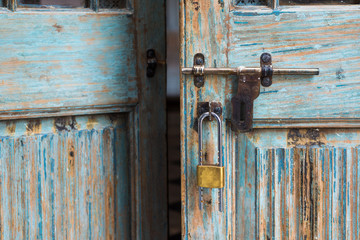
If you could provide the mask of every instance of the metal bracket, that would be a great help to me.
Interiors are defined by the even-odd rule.
[[[147,77],[152,78],[150,77],[154,77],[156,69],[157,63],[156,54],[155,56],[155,51],[154,49],[151,49],[147,50]]]
[[[250,74],[241,76],[238,77],[238,91],[236,96],[232,98],[232,118],[231,122],[232,130],[235,131],[246,132],[252,130],[254,100],[259,96],[260,92],[260,82],[263,87],[268,87],[272,85],[272,77],[273,73],[272,62],[272,56],[268,53],[263,53],[260,58],[261,73]]]
[[[196,53],[194,57],[193,69],[194,73],[194,85],[197,87],[202,87],[204,84],[204,74],[205,58],[203,54],[201,53]]]
[[[260,77],[261,81],[261,85],[265,87],[268,87],[272,85],[273,68],[272,65],[272,58],[270,54],[268,53],[263,53],[260,58],[261,75]]]
[[[237,131],[245,132],[250,131],[252,127],[253,115],[253,110],[254,100],[259,96],[260,90],[260,77],[257,75],[248,75],[244,76],[239,76],[238,86],[238,90],[237,95],[233,97],[231,101],[232,103],[232,117],[231,122],[232,130]]]

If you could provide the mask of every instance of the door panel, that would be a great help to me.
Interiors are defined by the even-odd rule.
[[[134,174],[131,170],[132,158],[129,148],[133,137],[129,131],[130,124],[128,114],[118,114],[116,115],[101,115],[85,117],[73,117],[26,120],[1,122],[1,129],[8,129],[10,137],[2,137],[0,146],[1,172],[1,183],[0,187],[1,195],[1,236],[6,239],[131,239],[131,210],[134,194],[130,188],[132,184],[137,184],[132,180]]]
[[[237,223],[236,228],[237,239],[259,238],[264,239],[306,239],[341,239],[357,239],[359,235],[360,186],[359,188],[360,171],[359,148],[359,129],[342,130],[324,129],[294,129],[290,130],[256,130],[252,133],[243,135],[237,143],[238,154],[233,159],[244,159],[238,163],[234,162],[237,167],[235,182]],[[250,151],[252,155],[245,155]]]
[[[194,85],[193,75],[182,75],[181,80],[182,179],[183,239],[360,239],[360,184],[360,161],[358,156],[360,115],[358,106],[359,100],[360,30],[359,5],[279,6],[279,2],[243,1],[183,1],[181,3],[180,19],[181,49],[181,67],[192,67],[195,53],[203,53],[205,57],[205,67],[259,67],[261,53],[271,52],[273,68],[320,68],[320,76],[273,76],[273,85],[266,88],[260,86],[260,95],[254,102],[254,115],[253,130],[248,133],[234,132],[231,128],[232,107],[231,100],[237,93],[239,80],[237,76],[206,75],[204,86],[199,88]],[[196,181],[196,168],[199,163],[198,154],[198,102],[220,102],[222,106],[222,120],[223,162],[225,167],[224,212],[218,212],[218,190],[205,189],[203,195],[204,209],[199,209],[199,191]],[[217,140],[216,122],[204,120],[203,139],[204,164],[217,163]]]
[[[273,55],[273,67],[317,67],[321,69],[321,73],[318,77],[308,76],[294,76],[276,77],[271,88],[262,88],[259,97],[255,100],[254,119],[258,119],[262,124],[266,118],[268,124],[282,119],[287,124],[290,117],[300,124],[300,119],[335,118],[345,121],[359,116],[359,104],[360,96],[356,90],[360,87],[357,76],[360,63],[360,52],[359,45],[360,31],[359,27],[360,23],[359,8],[354,6],[348,7],[324,7],[320,10],[316,7],[298,7],[281,9],[278,13],[274,13],[270,10],[252,11],[235,8],[230,14],[230,23],[229,30],[231,34],[229,40],[228,66],[258,66],[260,53],[269,52]],[[238,88],[234,83],[233,95]],[[332,122],[326,119],[322,122]]]
[[[132,32],[134,27],[133,20],[126,14],[113,13],[75,12],[55,13],[51,11],[44,13],[25,12],[17,13],[1,12],[0,17],[0,22],[8,22],[12,24],[1,24],[0,28],[1,34],[0,43],[3,53],[0,57],[1,73],[1,99],[0,116],[7,115],[9,110],[14,112],[29,111],[34,112],[38,109],[62,109],[76,106],[83,109],[101,105],[105,108],[112,108],[127,105],[135,105],[138,101],[138,94],[136,72],[136,49],[129,47],[135,44],[135,34],[126,34]]]

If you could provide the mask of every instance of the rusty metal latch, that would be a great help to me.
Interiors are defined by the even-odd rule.
[[[148,78],[154,77],[157,65],[157,59],[155,54],[155,50],[153,49],[148,49],[146,55],[147,53],[147,69],[146,73]]]
[[[273,68],[272,63],[272,56],[268,53],[263,53],[260,58],[260,67],[246,67],[242,66],[235,68],[206,68],[204,55],[198,52],[194,57],[194,64],[192,68],[187,67],[182,69],[182,73],[186,75],[194,75],[194,85],[197,87],[202,87],[205,82],[205,75],[237,75],[239,80],[238,85],[238,91],[236,96],[232,98],[232,129],[236,131],[248,131],[252,129],[253,111],[253,101],[259,96],[260,90],[260,84],[265,87],[268,87],[272,85],[272,79],[273,75],[319,75],[319,68]]]
[[[198,152],[199,164],[197,167],[197,184],[199,187],[199,208],[202,209],[204,201],[203,198],[203,188],[218,188],[219,192],[218,194],[219,204],[219,211],[221,212],[223,207],[222,200],[223,187],[225,186],[225,169],[223,165],[222,156],[222,126],[220,117],[216,113],[209,111],[211,112],[206,112],[201,115],[198,120],[198,133],[199,137],[198,141],[199,147]],[[204,119],[211,116],[217,121],[218,125],[218,164],[214,165],[204,164],[203,161],[202,136],[202,127]]]

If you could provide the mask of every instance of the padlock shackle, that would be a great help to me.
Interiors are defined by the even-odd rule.
[[[198,152],[199,158],[199,165],[202,165],[202,125],[203,121],[205,118],[210,116],[210,114],[217,120],[218,126],[218,156],[219,166],[221,167],[223,166],[222,155],[222,126],[220,117],[215,113],[213,112],[204,112],[200,117],[198,121],[198,134],[199,138],[198,140],[199,148]]]

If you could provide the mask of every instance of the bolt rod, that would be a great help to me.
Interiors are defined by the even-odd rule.
[[[261,74],[261,68],[237,67],[239,68],[203,68],[203,76],[204,75],[238,75],[257,74]],[[273,75],[319,75],[319,69],[317,68],[273,68]],[[182,73],[186,75],[190,75],[195,73],[195,70],[192,68],[182,68]],[[197,75],[202,75],[202,74],[194,74]]]

